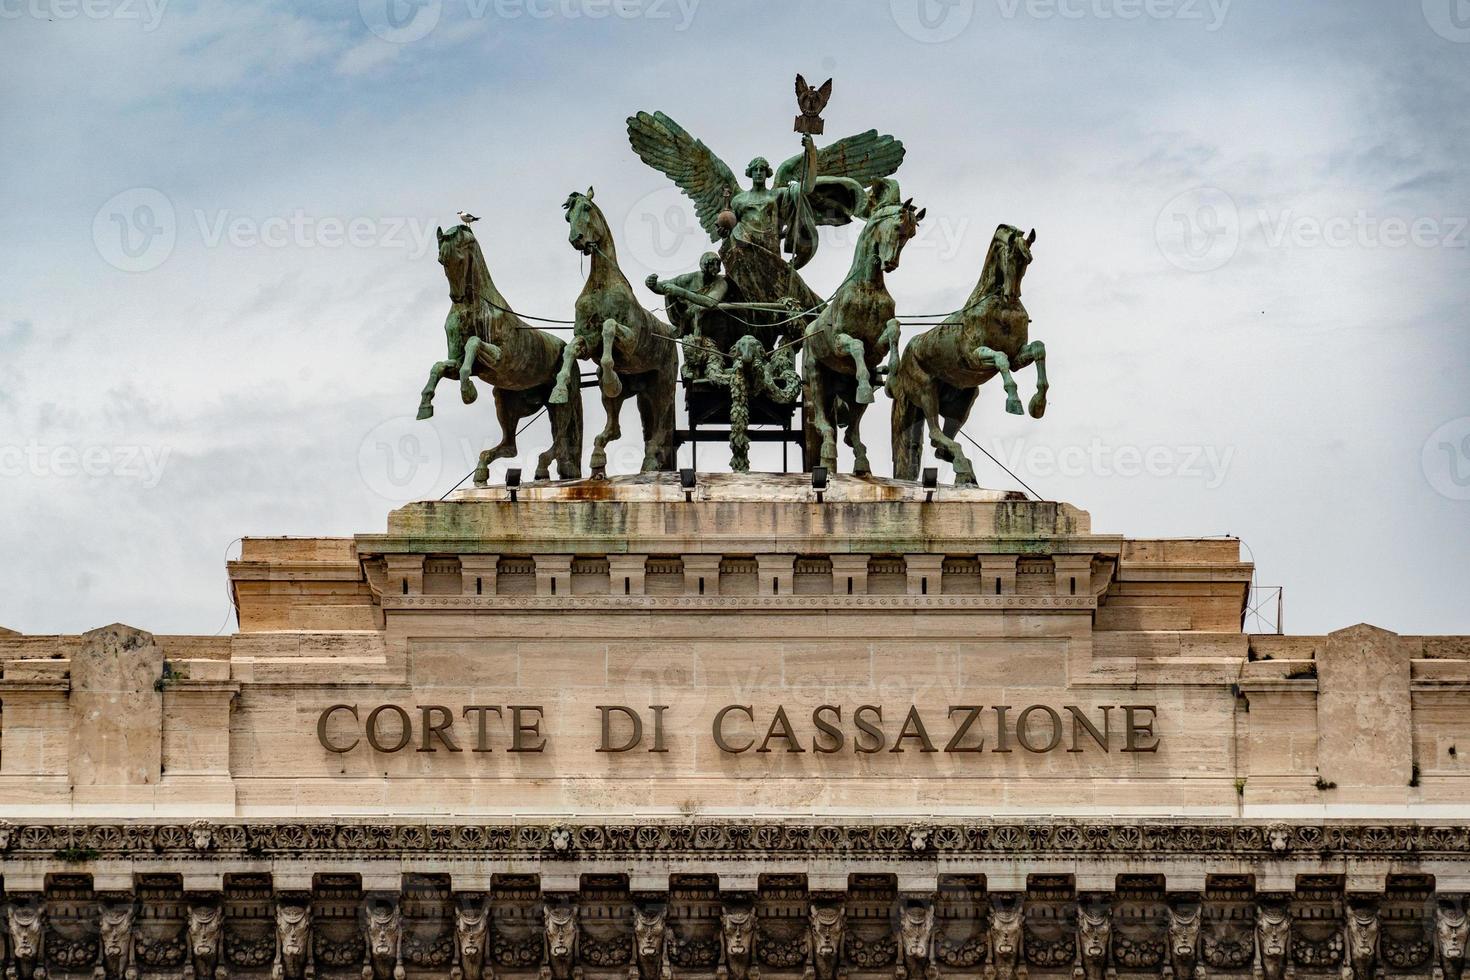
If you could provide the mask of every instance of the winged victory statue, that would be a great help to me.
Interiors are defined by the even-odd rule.
[[[798,273],[818,250],[817,227],[839,226],[864,217],[875,207],[897,202],[897,183],[888,179],[901,165],[905,150],[899,139],[870,130],[817,148],[809,132],[802,135],[802,150],[773,170],[765,157],[755,157],[744,170],[751,186],[742,188],[729,167],[702,142],[663,112],[639,112],[627,120],[630,145],[643,161],[671,179],[693,202],[696,216],[712,242],[719,242],[718,254],[731,287],[724,299],[725,308],[749,310],[741,319],[766,346],[777,343],[784,334],[797,338],[822,302]]]

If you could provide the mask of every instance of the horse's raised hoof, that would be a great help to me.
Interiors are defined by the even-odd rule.
[[[1020,415],[1024,414],[1024,410],[1018,396],[1014,395],[1008,395],[1005,408],[1007,413],[1015,415]]]
[[[425,420],[431,418],[434,413],[432,404],[428,403],[422,403],[416,416],[417,420]]]
[[[1034,419],[1039,419],[1044,416],[1046,408],[1046,398],[1044,392],[1037,392],[1031,399],[1029,403],[1029,415]]]
[[[872,404],[874,401],[874,393],[870,384],[866,383],[859,383],[856,393],[856,402],[860,404]]]
[[[568,403],[568,396],[567,389],[558,383],[553,389],[548,398],[548,404],[553,405],[562,405]]]
[[[477,391],[471,379],[464,379],[460,385],[462,400],[464,404],[472,404],[478,399]]]
[[[605,398],[612,399],[619,398],[622,394],[623,386],[615,371],[604,367],[600,373],[601,377],[599,383],[601,392]]]

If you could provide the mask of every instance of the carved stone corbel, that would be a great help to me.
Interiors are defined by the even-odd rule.
[[[224,914],[222,906],[218,904],[196,904],[189,907],[187,931],[188,953],[183,970],[184,980],[226,980],[227,972],[221,961],[221,945]]]
[[[577,962],[578,932],[576,907],[569,905],[546,907],[544,917],[544,960],[540,972],[541,980],[583,980],[583,969]]]
[[[456,907],[454,911],[455,929],[455,943],[450,974],[451,980],[494,980],[495,972],[487,957],[489,938],[489,905],[482,900],[477,907]]]
[[[5,969],[6,980],[45,980],[47,973],[45,962],[45,947],[44,908],[39,902],[33,906],[10,905],[7,914],[7,928],[11,955]]]
[[[1077,957],[1073,971],[1074,980],[1115,980],[1117,973],[1110,960],[1112,927],[1109,908],[1105,907],[1091,907],[1078,905],[1078,924]]]
[[[1465,909],[1442,904],[1436,911],[1435,925],[1436,957],[1433,980],[1462,980],[1467,944],[1470,939],[1470,918]]]
[[[759,980],[759,968],[754,964],[755,914],[753,907],[724,905],[721,911],[720,961],[716,969],[717,980]]]
[[[847,973],[842,965],[843,935],[845,927],[845,908],[841,905],[824,905],[812,904],[809,913],[810,934],[808,952],[808,963],[804,971],[804,980],[846,980]]]
[[[100,954],[94,972],[94,980],[137,980],[138,971],[134,963],[135,944],[134,925],[135,909],[131,900],[125,903],[101,907],[99,919],[99,940]]]
[[[1289,909],[1284,905],[1259,904],[1257,908],[1255,931],[1255,957],[1253,971],[1254,980],[1289,980],[1294,975],[1289,960],[1291,921]]]
[[[901,909],[898,922],[899,960],[895,968],[895,980],[938,980],[939,972],[936,959],[936,938],[934,905],[931,901],[911,901]]]
[[[1200,959],[1200,948],[1203,917],[1203,907],[1200,903],[1169,907],[1167,934],[1169,954],[1163,973],[1165,980],[1205,980],[1206,971]]]
[[[635,906],[633,910],[634,938],[634,957],[629,969],[629,980],[672,980],[672,970],[669,952],[669,930],[666,906],[658,906],[647,909]]]
[[[1027,980],[1029,971],[1022,954],[1023,940],[1023,904],[1018,900],[1012,909],[993,905],[989,926],[989,943],[984,974],[985,980]]]
[[[1349,907],[1346,911],[1344,926],[1344,954],[1341,972],[1342,980],[1374,980],[1379,943],[1380,930],[1377,910],[1373,908],[1359,908]]]
[[[362,972],[363,980],[407,980],[402,955],[402,915],[396,903],[385,901],[371,901],[364,906],[365,951]]]
[[[275,915],[276,931],[275,955],[272,966],[272,977],[276,980],[315,980],[315,968],[312,938],[312,916],[309,904],[290,904],[278,902]]]

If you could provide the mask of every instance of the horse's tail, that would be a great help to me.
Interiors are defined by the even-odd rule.
[[[892,399],[891,423],[894,475],[897,480],[917,481],[922,458],[925,419],[919,405],[906,393],[906,383],[916,367],[911,363],[912,351],[906,350],[896,371],[897,376],[894,380]]]

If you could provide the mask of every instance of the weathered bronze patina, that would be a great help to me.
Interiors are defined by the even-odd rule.
[[[591,269],[575,307],[574,339],[564,349],[562,365],[549,401],[564,405],[577,400],[570,395],[576,384],[576,363],[579,358],[595,359],[607,422],[595,439],[591,465],[594,475],[606,474],[606,445],[621,436],[620,417],[623,402],[631,396],[637,399],[644,441],[643,472],[669,470],[674,466],[673,440],[677,355],[674,329],[647,311],[640,303],[617,263],[611,232],[603,213],[593,202],[594,190],[590,186],[586,193],[572,192],[564,203],[571,247],[591,258]]]
[[[550,415],[553,443],[538,457],[536,479],[549,479],[549,463],[555,459],[560,479],[580,478],[583,420],[580,398],[553,404],[549,401],[566,343],[549,333],[531,327],[515,314],[494,284],[479,243],[468,225],[462,224],[445,231],[436,229],[440,262],[448,280],[452,305],[445,322],[448,358],[434,364],[421,397],[418,417],[421,421],[434,415],[432,402],[438,382],[445,377],[459,380],[462,399],[467,405],[476,401],[475,377],[492,386],[502,442],[480,454],[474,477],[476,486],[488,483],[488,466],[495,460],[517,456],[516,437],[521,421],[546,408]]]
[[[975,485],[974,468],[954,438],[968,417],[980,385],[999,374],[1007,394],[1006,410],[1014,415],[1023,413],[1011,369],[1036,364],[1038,387],[1029,404],[1030,416],[1041,419],[1046,407],[1045,346],[1039,341],[1028,341],[1029,317],[1020,298],[1022,279],[1030,263],[1035,231],[1025,234],[1015,227],[1001,224],[995,232],[979,280],[962,309],[907,344],[896,372],[889,378],[888,391],[893,400],[892,436],[895,477],[908,480],[918,478],[925,425],[938,458],[953,462],[956,485]]]

